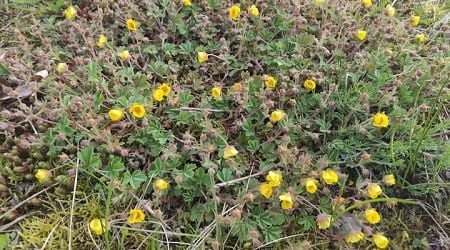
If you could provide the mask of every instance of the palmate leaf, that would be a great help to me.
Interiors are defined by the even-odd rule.
[[[302,217],[298,218],[297,223],[299,225],[303,226],[303,230],[306,231],[310,231],[314,229],[315,227],[315,218],[312,216],[304,216],[306,217]]]
[[[263,233],[265,242],[270,242],[280,238],[280,237],[282,233],[282,228],[277,226],[273,226],[275,227],[271,227],[264,230]]]
[[[231,169],[227,168],[223,168],[222,170],[217,173],[217,177],[220,181],[224,182],[229,181],[234,179],[233,173]]]
[[[143,174],[140,170],[135,170],[132,174],[129,172],[125,173],[125,174],[122,180],[122,184],[127,185],[125,184],[129,184],[131,188],[135,189],[139,188],[141,184],[147,180],[147,176]]]
[[[108,175],[112,177],[117,177],[119,173],[126,169],[120,157],[114,156],[113,156],[110,162],[109,161],[107,172],[108,170]]]
[[[92,147],[87,147],[78,153],[78,156],[81,162],[85,167],[96,168],[100,167],[101,162],[100,161],[100,157],[96,155],[94,155],[94,148]]]

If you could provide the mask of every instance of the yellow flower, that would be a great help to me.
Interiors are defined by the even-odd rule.
[[[161,179],[157,179],[155,182],[155,187],[156,189],[161,191],[167,189],[168,186],[168,182],[164,181],[166,180]]]
[[[319,214],[316,219],[316,222],[319,229],[326,229],[330,227],[331,223],[331,216],[327,214],[323,213],[321,214]]]
[[[138,22],[137,22],[134,20],[130,18],[131,19],[127,19],[126,23],[128,30],[132,31],[136,31],[139,25]]]
[[[223,157],[224,159],[228,159],[237,155],[238,153],[238,152],[235,148],[234,146],[227,146],[224,150]]]
[[[314,90],[316,88],[316,84],[315,81],[309,79],[304,82],[304,87],[309,90]]]
[[[289,193],[285,193],[279,196],[279,200],[281,201],[281,205],[282,209],[288,210],[289,209],[293,206],[294,201],[293,200],[293,196]]]
[[[74,20],[77,15],[77,11],[73,6],[69,6],[65,11],[65,15],[67,20],[71,21]]]
[[[273,122],[277,122],[283,120],[285,118],[285,114],[282,110],[276,109],[278,110],[273,111],[270,116],[270,120]]]
[[[101,219],[94,219],[90,221],[89,225],[90,229],[94,234],[98,235],[102,235],[104,232],[106,228],[106,224],[104,219],[100,220]]]
[[[280,185],[282,180],[282,176],[280,172],[281,171],[269,171],[267,175],[266,174],[266,179],[268,182],[272,187],[276,187]]]
[[[268,88],[272,89],[276,87],[277,81],[274,77],[270,76],[268,77],[267,78],[265,82],[265,86]]]
[[[234,20],[238,18],[240,14],[240,7],[238,5],[234,5],[230,8],[229,13],[230,18]]]
[[[237,91],[241,90],[242,86],[242,85],[239,81],[238,83],[234,83],[233,88],[233,90]]]
[[[188,7],[192,6],[192,4],[191,0],[181,0],[182,4],[186,7]]]
[[[130,112],[134,117],[141,118],[145,115],[146,111],[143,105],[135,103],[131,105]]]
[[[39,183],[45,184],[45,183],[49,182],[50,179],[52,175],[50,171],[45,169],[38,169],[35,175],[35,176]]]
[[[164,96],[168,96],[169,95],[171,91],[171,87],[166,83],[164,83],[158,88],[161,89],[163,92]]]
[[[133,224],[142,222],[145,218],[145,216],[144,212],[140,209],[131,209],[130,212],[130,214],[128,218],[128,222],[129,224]]]
[[[353,231],[349,233],[346,239],[346,242],[349,243],[356,243],[363,239],[364,239],[365,235],[360,231]]]
[[[367,32],[365,30],[359,29],[358,29],[355,34],[356,37],[359,41],[363,41],[366,37],[367,36]]]
[[[272,193],[272,187],[269,183],[265,182],[260,185],[259,190],[260,194],[264,196],[265,198],[269,199],[271,197]]]
[[[103,48],[104,46],[107,42],[107,37],[103,35],[102,34],[99,38],[99,39],[96,45],[100,48]]]
[[[367,188],[367,191],[370,198],[373,199],[377,198],[382,192],[382,190],[380,186],[378,184],[374,183],[370,183]]]
[[[316,192],[317,190],[317,180],[313,178],[307,178],[304,183],[305,188],[307,192],[312,194]]]
[[[197,58],[199,63],[203,63],[203,62],[207,61],[208,57],[208,54],[205,52],[198,52],[197,54]]]
[[[420,16],[418,16],[412,15],[410,19],[410,22],[412,26],[415,26],[419,25],[420,21]]]
[[[423,34],[418,34],[416,37],[417,41],[421,43],[425,42],[426,40],[426,36]]]
[[[124,118],[124,113],[122,109],[111,109],[108,113],[108,115],[112,122],[113,121],[119,121]]]
[[[61,74],[67,71],[68,69],[68,65],[65,63],[58,63],[56,67],[56,71],[60,74]]]
[[[125,50],[123,51],[118,54],[121,60],[125,61],[129,60],[130,56],[130,54],[128,50]]]
[[[258,16],[259,14],[259,9],[255,6],[257,5],[250,5],[252,6],[248,8],[248,11],[251,16]]]
[[[321,5],[323,4],[324,0],[315,0],[315,3],[320,6]]]
[[[383,181],[386,185],[391,186],[392,186],[396,184],[395,176],[393,174],[390,174],[386,175],[383,177]]]
[[[219,87],[213,87],[211,91],[211,94],[213,98],[218,99],[221,95],[221,88]]]
[[[164,95],[164,91],[161,89],[159,88],[154,91],[153,92],[152,96],[153,100],[160,102],[163,100]]]
[[[376,127],[388,127],[389,123],[389,117],[383,113],[376,113],[373,117],[373,125]]]
[[[378,248],[381,249],[385,249],[389,245],[389,241],[387,237],[385,237],[382,233],[378,233],[373,236],[373,241]]]
[[[371,209],[366,209],[364,215],[366,220],[371,224],[376,224],[380,222],[381,221],[381,217],[377,211],[373,208],[369,208]]]
[[[372,5],[372,0],[361,0],[361,2],[364,6],[366,8],[370,8]]]
[[[321,176],[324,182],[329,185],[333,184],[339,181],[337,180],[339,179],[337,174],[334,170],[330,169],[327,169],[321,173]]]
[[[384,10],[385,15],[391,17],[395,16],[396,10],[392,5],[388,4],[388,6],[387,4]]]

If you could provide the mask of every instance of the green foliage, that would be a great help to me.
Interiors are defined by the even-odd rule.
[[[443,52],[448,50],[444,26],[439,23],[447,13],[444,3],[414,3],[396,0],[397,15],[389,18],[382,13],[387,1],[377,2],[368,10],[357,1],[324,1],[320,6],[314,1],[240,1],[241,15],[236,21],[229,18],[230,1],[194,1],[190,8],[178,1],[102,1],[94,4],[89,1],[76,1],[77,17],[72,22],[65,19],[66,1],[13,0],[0,8],[8,23],[0,39],[0,104],[3,110],[0,114],[0,205],[7,210],[43,188],[50,188],[31,202],[17,209],[17,215],[37,211],[12,227],[20,236],[0,233],[0,246],[10,244],[25,248],[40,248],[52,231],[48,247],[52,249],[67,249],[68,231],[72,230],[73,248],[135,249],[186,248],[174,242],[189,244],[194,248],[253,248],[266,244],[271,249],[300,249],[308,244],[324,248],[375,248],[369,235],[358,245],[348,245],[344,240],[348,231],[371,227],[373,232],[384,232],[395,247],[425,249],[444,240],[448,225],[433,225],[434,221],[444,221],[448,201],[446,183],[450,159],[448,109],[448,60]],[[428,209],[433,203],[431,214],[409,203],[394,207],[371,203],[366,190],[368,183],[379,183],[385,197],[420,200]],[[283,179],[268,199],[258,191],[269,171],[279,171]],[[354,207],[356,201],[366,201],[382,215],[383,221],[373,227],[362,216],[364,207]],[[104,217],[110,226],[104,235],[89,235],[89,220]],[[129,209],[143,209],[146,221],[135,225],[126,224]],[[49,169],[53,177],[48,185],[36,184],[36,169]],[[328,186],[321,177],[321,172],[328,168],[338,172],[339,182]],[[387,128],[374,127],[373,116],[380,111],[390,117]],[[319,213],[333,217],[330,230],[321,230],[316,226]],[[292,208],[284,210],[278,196],[289,192],[293,197]],[[152,95],[164,82],[171,88],[161,102]],[[135,103],[142,104],[147,113],[142,117],[134,117],[129,107]],[[316,178],[318,190],[310,195],[304,185],[305,178]],[[112,121],[107,113],[113,108],[123,110],[125,116],[119,121]],[[128,31],[125,22],[130,17],[140,23],[137,31]],[[354,31],[367,29],[368,37],[362,42],[355,40]],[[385,174],[393,174],[397,180],[393,187],[382,182]],[[284,112],[284,120],[272,121],[270,113],[278,109]],[[239,152],[236,156],[224,157],[224,149],[232,145]],[[157,178],[169,182],[168,188],[162,191],[155,188]],[[421,15],[418,28],[409,24],[410,14]],[[277,79],[277,86],[271,90],[265,84],[268,75]],[[246,9],[254,3],[261,14],[252,18]],[[59,74],[55,69],[58,62],[67,62],[68,70]],[[306,79],[315,80],[316,88],[308,91],[303,84]],[[122,60],[116,55],[125,49],[130,52],[130,60]],[[95,45],[101,34],[109,39],[103,48]],[[206,62],[197,62],[197,51],[209,54]],[[414,37],[421,32],[427,36],[427,42],[419,44]],[[210,94],[213,87],[222,88],[218,99]],[[34,75],[44,69],[50,74],[46,77]],[[11,213],[0,225],[15,220]]]

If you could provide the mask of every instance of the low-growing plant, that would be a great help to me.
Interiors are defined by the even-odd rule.
[[[448,217],[448,184],[450,160],[449,132],[448,45],[448,6],[446,2],[296,0],[292,1],[196,1],[192,0],[124,1],[34,1],[12,1],[0,6],[5,25],[0,36],[0,139],[0,222],[0,248],[82,249],[325,249],[396,248],[443,249],[450,246]]]

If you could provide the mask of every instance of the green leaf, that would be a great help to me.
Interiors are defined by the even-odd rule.
[[[248,150],[254,153],[255,152],[258,150],[260,144],[258,140],[250,140],[246,143],[248,143],[247,150]]]
[[[93,95],[94,103],[96,111],[99,111],[103,102],[104,98],[102,94],[102,92],[98,91],[94,94],[94,97]]]
[[[189,90],[184,90],[180,92],[178,96],[180,101],[180,103],[185,104],[190,104],[194,101],[194,97],[191,95],[191,91]]]
[[[0,250],[2,250],[6,249],[6,248],[9,244],[9,234],[5,234],[7,233],[3,234],[0,234]]]
[[[108,165],[108,172],[109,176],[113,177],[117,177],[119,173],[125,170],[125,167],[120,157],[115,156],[114,155]]]
[[[194,50],[194,46],[191,41],[188,41],[188,42],[180,44],[180,53],[183,54],[189,54],[193,53],[195,49]]]
[[[7,77],[11,74],[10,73],[8,65],[4,64],[0,64],[0,77]]]
[[[282,232],[282,228],[280,227],[272,227],[265,229],[263,232],[265,241],[267,242],[271,242],[272,241],[280,238]]]
[[[149,171],[149,175],[162,175],[164,173],[166,166],[166,164],[159,159],[161,158],[156,158],[152,165],[151,171]]]
[[[251,121],[247,119],[243,121],[242,128],[245,132],[245,135],[248,136],[254,136],[255,134],[255,129]]]
[[[286,217],[285,214],[276,212],[269,212],[269,213],[272,218],[272,224],[275,225],[281,225],[286,221]]]
[[[99,156],[94,155],[94,148],[92,147],[87,147],[78,153],[78,157],[79,157],[81,161],[84,166],[94,168],[98,168],[100,165],[101,164]]]
[[[218,0],[208,0],[208,6],[213,9],[217,9],[219,7],[220,1]]]
[[[131,175],[128,171],[124,176],[124,177],[122,181],[123,184],[129,184],[131,188],[135,189],[139,188],[141,184],[147,180],[147,177],[139,170],[135,170]]]
[[[224,182],[229,181],[234,179],[234,177],[231,169],[227,168],[223,168],[222,170],[217,173],[217,177],[220,181]]]
[[[312,216],[305,216],[307,217],[302,217],[298,218],[297,223],[298,224],[303,226],[304,231],[309,231],[314,229],[315,227],[315,218]]]
[[[194,179],[197,180],[198,183],[209,186],[211,185],[211,181],[210,177],[205,171],[203,168],[198,168],[195,174]]]
[[[265,229],[270,226],[272,225],[272,218],[271,214],[267,211],[261,213],[256,216],[255,220],[257,224],[261,229]]]

